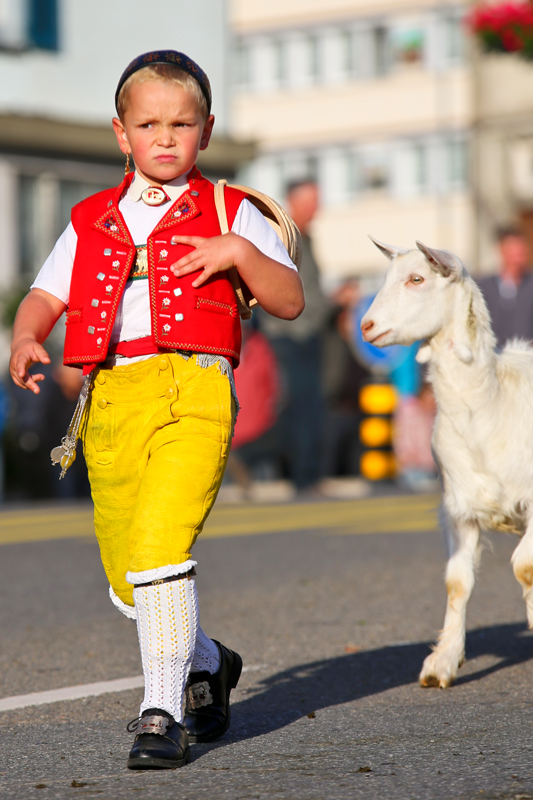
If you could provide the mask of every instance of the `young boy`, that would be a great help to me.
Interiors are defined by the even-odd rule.
[[[241,656],[207,637],[200,627],[191,548],[203,527],[221,483],[230,447],[236,407],[232,368],[238,364],[241,339],[236,300],[227,270],[233,267],[267,313],[291,320],[299,315],[304,307],[302,284],[285,249],[259,212],[237,190],[225,190],[230,233],[221,236],[214,201],[214,186],[194,167],[199,150],[208,147],[214,121],[208,77],[190,58],[173,50],[147,53],[134,60],[121,76],[116,93],[117,118],[112,121],[120,149],[135,161],[135,173],[126,176],[121,185],[88,198],[73,209],[72,219],[21,305],[15,321],[10,369],[14,383],[37,394],[42,375],[27,372],[32,363],[51,361],[41,345],[62,313],[66,311],[65,364],[83,366],[85,374],[92,373],[90,399],[81,430],[95,509],[95,528],[114,604],[137,623],[145,685],[141,714],[130,729],[137,732],[127,765],[132,769],[182,767],[189,759],[189,742],[209,742],[224,734],[229,724],[229,695],[240,677]]]

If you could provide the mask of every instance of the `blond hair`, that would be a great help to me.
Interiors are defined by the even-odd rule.
[[[161,64],[157,63],[144,67],[130,75],[121,88],[117,101],[117,108],[118,116],[122,120],[128,107],[129,91],[132,86],[149,81],[163,82],[167,81],[177,84],[193,96],[205,121],[209,115],[206,99],[198,82],[188,73],[173,64]]]

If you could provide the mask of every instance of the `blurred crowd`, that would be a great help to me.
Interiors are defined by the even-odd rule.
[[[436,488],[437,474],[431,451],[431,432],[436,411],[433,395],[415,358],[418,346],[403,348],[385,364],[375,363],[362,348],[358,322],[372,298],[362,296],[358,279],[348,277],[326,296],[321,287],[319,268],[314,255],[310,233],[319,205],[318,187],[311,181],[300,181],[288,185],[286,207],[302,233],[303,253],[300,271],[305,286],[306,308],[298,319],[290,322],[271,317],[259,310],[243,326],[243,354],[235,378],[241,406],[225,483],[239,489],[239,498],[254,497],[254,487],[271,484],[286,486],[287,496],[327,496],[335,480],[356,486],[377,479],[395,480],[404,490],[423,491]],[[81,371],[61,365],[59,350],[53,364],[43,369],[46,376],[39,397],[15,388],[7,379],[0,387],[0,423],[2,447],[0,455],[0,500],[89,498],[90,493],[86,469],[80,445],[76,461],[61,481],[58,468],[51,467],[49,451],[61,442],[73,413],[82,380]],[[490,313],[499,348],[515,336],[533,341],[533,284],[528,245],[519,226],[509,226],[496,231],[500,266],[498,274],[479,280]],[[362,468],[367,443],[361,431],[368,411],[361,402],[362,387],[385,384],[394,387],[394,408],[375,412],[390,419],[391,440],[388,446],[393,466],[386,474]]]

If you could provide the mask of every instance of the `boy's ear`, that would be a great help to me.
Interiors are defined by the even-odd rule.
[[[215,119],[214,115],[210,114],[204,125],[204,126],[200,142],[200,150],[204,150],[208,147],[212,132]]]
[[[131,148],[128,141],[125,129],[123,124],[119,118],[115,117],[112,120],[113,127],[117,138],[118,144],[121,150],[125,154],[131,154]]]

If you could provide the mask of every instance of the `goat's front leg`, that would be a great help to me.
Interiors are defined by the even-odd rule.
[[[443,628],[431,654],[425,659],[419,679],[422,687],[435,686],[442,688],[448,688],[456,676],[457,670],[464,660],[466,607],[475,582],[475,572],[479,559],[479,527],[475,523],[469,522],[454,523],[443,508],[442,517],[449,548],[449,558],[446,569],[445,581],[447,592],[447,605]]]
[[[526,604],[528,623],[529,628],[533,628],[533,519],[529,519],[526,531],[512,555],[511,561],[515,576],[522,588],[523,594]]]

